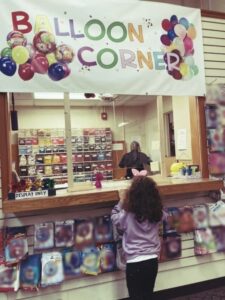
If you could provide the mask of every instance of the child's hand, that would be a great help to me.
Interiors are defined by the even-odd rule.
[[[123,203],[126,198],[126,189],[122,189],[118,191],[120,201]]]

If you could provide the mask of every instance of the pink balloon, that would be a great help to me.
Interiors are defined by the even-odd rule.
[[[168,36],[164,34],[165,35],[162,35],[160,39],[161,39],[162,44],[165,44],[163,45],[169,46],[171,43],[171,41]]]
[[[168,19],[164,19],[161,24],[163,29],[166,31],[170,30],[171,28],[172,30],[172,25]]]
[[[47,73],[49,65],[47,58],[43,55],[42,54],[38,54],[33,57],[35,58],[33,58],[31,63],[35,72],[38,73],[43,74]]]
[[[186,36],[184,40],[185,54],[186,55],[190,54],[193,49],[193,43],[192,39],[187,36]]]

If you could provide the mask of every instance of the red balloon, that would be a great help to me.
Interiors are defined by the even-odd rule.
[[[38,73],[43,74],[47,73],[49,65],[47,58],[43,55],[42,54],[38,54],[33,57],[35,58],[33,58],[31,63],[33,67],[35,72]]]
[[[19,65],[18,73],[21,79],[23,79],[25,81],[32,79],[34,75],[34,70],[33,66],[29,63],[27,63]]]
[[[183,79],[182,78],[182,75],[179,70],[173,69],[175,70],[173,70],[171,75],[172,75],[174,79],[179,80]]]
[[[63,69],[65,73],[64,78],[68,77],[70,74],[71,73],[71,69],[69,68],[67,64],[63,64]]]
[[[166,31],[170,30],[171,28],[172,30],[172,25],[170,21],[168,19],[164,19],[161,24],[163,29]]]

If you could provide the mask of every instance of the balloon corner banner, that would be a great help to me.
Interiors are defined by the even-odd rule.
[[[91,0],[66,0],[57,4],[52,0],[46,0],[42,2],[35,0],[0,0],[2,11],[0,46],[0,92],[32,92],[36,91],[83,92],[148,95],[191,95],[200,96],[205,94],[205,83],[203,47],[200,10],[191,8],[167,4],[141,1],[122,1],[114,0],[107,1]]]

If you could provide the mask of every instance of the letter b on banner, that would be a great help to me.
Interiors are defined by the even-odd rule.
[[[32,31],[32,26],[30,22],[29,21],[29,16],[26,12],[22,11],[15,11],[17,12],[12,12],[12,16],[13,28],[15,31],[19,31],[25,34],[26,33],[28,33]]]

